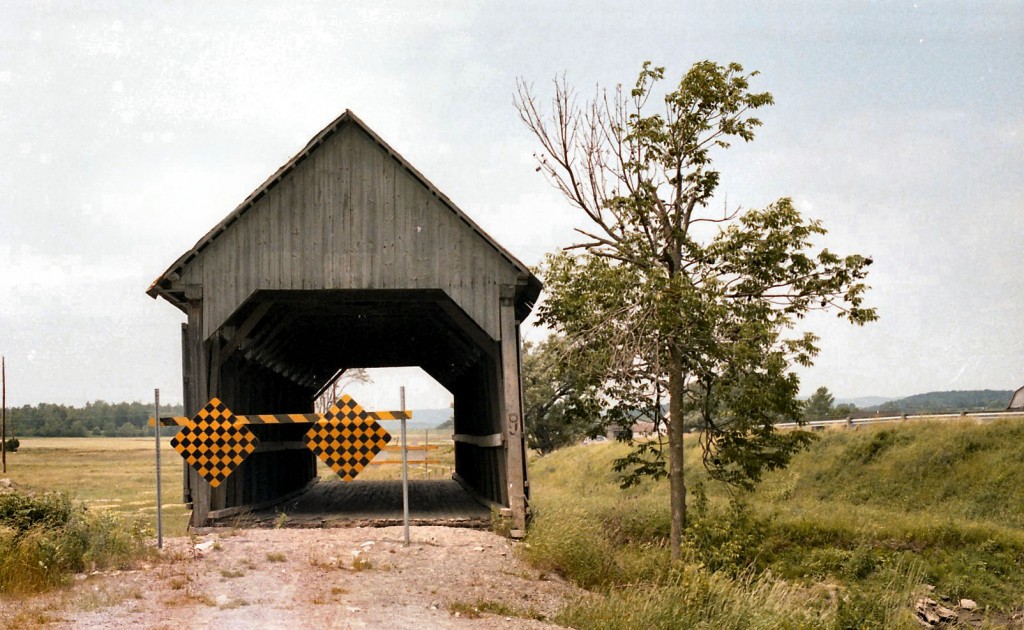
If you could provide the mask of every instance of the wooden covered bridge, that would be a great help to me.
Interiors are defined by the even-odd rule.
[[[311,413],[316,395],[343,370],[360,367],[419,366],[454,395],[455,476],[475,497],[510,509],[514,527],[521,528],[526,520],[528,493],[521,406],[519,325],[530,312],[542,289],[539,280],[357,117],[347,110],[167,269],[148,289],[149,296],[162,297],[188,315],[182,330],[185,415],[193,416],[214,396],[237,414]],[[303,488],[316,474],[316,457],[301,441],[302,425],[251,425],[260,445],[216,488],[186,465],[184,478],[185,501],[193,503],[193,525],[205,525],[211,513],[271,502]]]

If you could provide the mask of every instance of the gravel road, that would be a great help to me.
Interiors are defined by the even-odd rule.
[[[424,526],[412,528],[410,547],[402,545],[402,528],[260,529],[230,530],[193,539],[181,538],[167,540],[161,560],[134,570],[79,575],[68,589],[25,599],[0,599],[0,627],[42,626],[65,628],[320,628],[555,628],[548,620],[566,603],[582,593],[558,578],[540,574],[519,559],[513,542],[489,532],[469,529]]]

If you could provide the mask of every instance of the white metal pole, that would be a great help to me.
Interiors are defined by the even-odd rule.
[[[154,413],[156,466],[156,512],[158,543],[158,548],[162,550],[162,503],[161,480],[160,439],[160,391],[157,387],[155,390],[155,409]]]
[[[401,420],[402,462],[403,513],[404,525],[404,543],[407,547],[410,543],[409,520],[408,466],[407,443],[407,422],[404,413],[406,409],[405,390],[405,386],[400,386],[401,411],[403,412]]]
[[[6,457],[6,384],[5,357],[0,357],[0,382],[2,382],[2,408],[0,408],[0,414],[2,414],[2,434],[0,434],[0,458],[2,458],[2,473],[7,474]]]

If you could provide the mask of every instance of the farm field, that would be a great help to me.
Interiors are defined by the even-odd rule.
[[[19,451],[7,455],[8,476],[15,484],[37,491],[61,491],[82,502],[91,510],[110,510],[124,515],[144,518],[155,530],[156,507],[154,438],[110,438],[106,437],[64,438],[22,437]],[[170,436],[162,438],[161,461],[164,536],[185,535],[189,513],[181,501],[182,459],[170,446]]]
[[[110,438],[104,437],[66,438],[27,437],[21,439],[21,446],[16,453],[8,453],[8,476],[15,484],[37,491],[61,491],[80,501],[90,510],[106,510],[144,519],[156,530],[155,454],[154,438]],[[161,455],[162,469],[163,529],[166,537],[186,534],[189,511],[181,501],[182,483],[182,458],[169,444],[171,437],[167,435],[162,438]],[[430,459],[440,459],[441,465],[414,463],[423,458],[423,451],[409,451],[410,479],[449,478],[454,466],[454,450],[450,440],[430,452]],[[401,465],[371,465],[360,474],[360,479],[397,479],[401,477]],[[408,431],[410,446],[421,444],[425,438],[436,445],[440,433],[419,431]],[[378,454],[379,459],[401,460],[400,451]],[[335,474],[318,460],[320,477],[328,477]],[[391,444],[398,445],[398,431],[389,426],[394,436]]]

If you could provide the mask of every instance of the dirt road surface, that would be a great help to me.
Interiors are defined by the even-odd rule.
[[[403,528],[261,529],[229,530],[192,539],[180,538],[167,540],[160,560],[132,570],[82,574],[65,590],[24,599],[0,598],[0,627],[109,628],[292,628],[509,628],[518,629],[555,627],[547,620],[581,592],[555,577],[541,574],[520,559],[513,542],[487,531],[422,525],[411,529],[412,545],[403,546]]]

